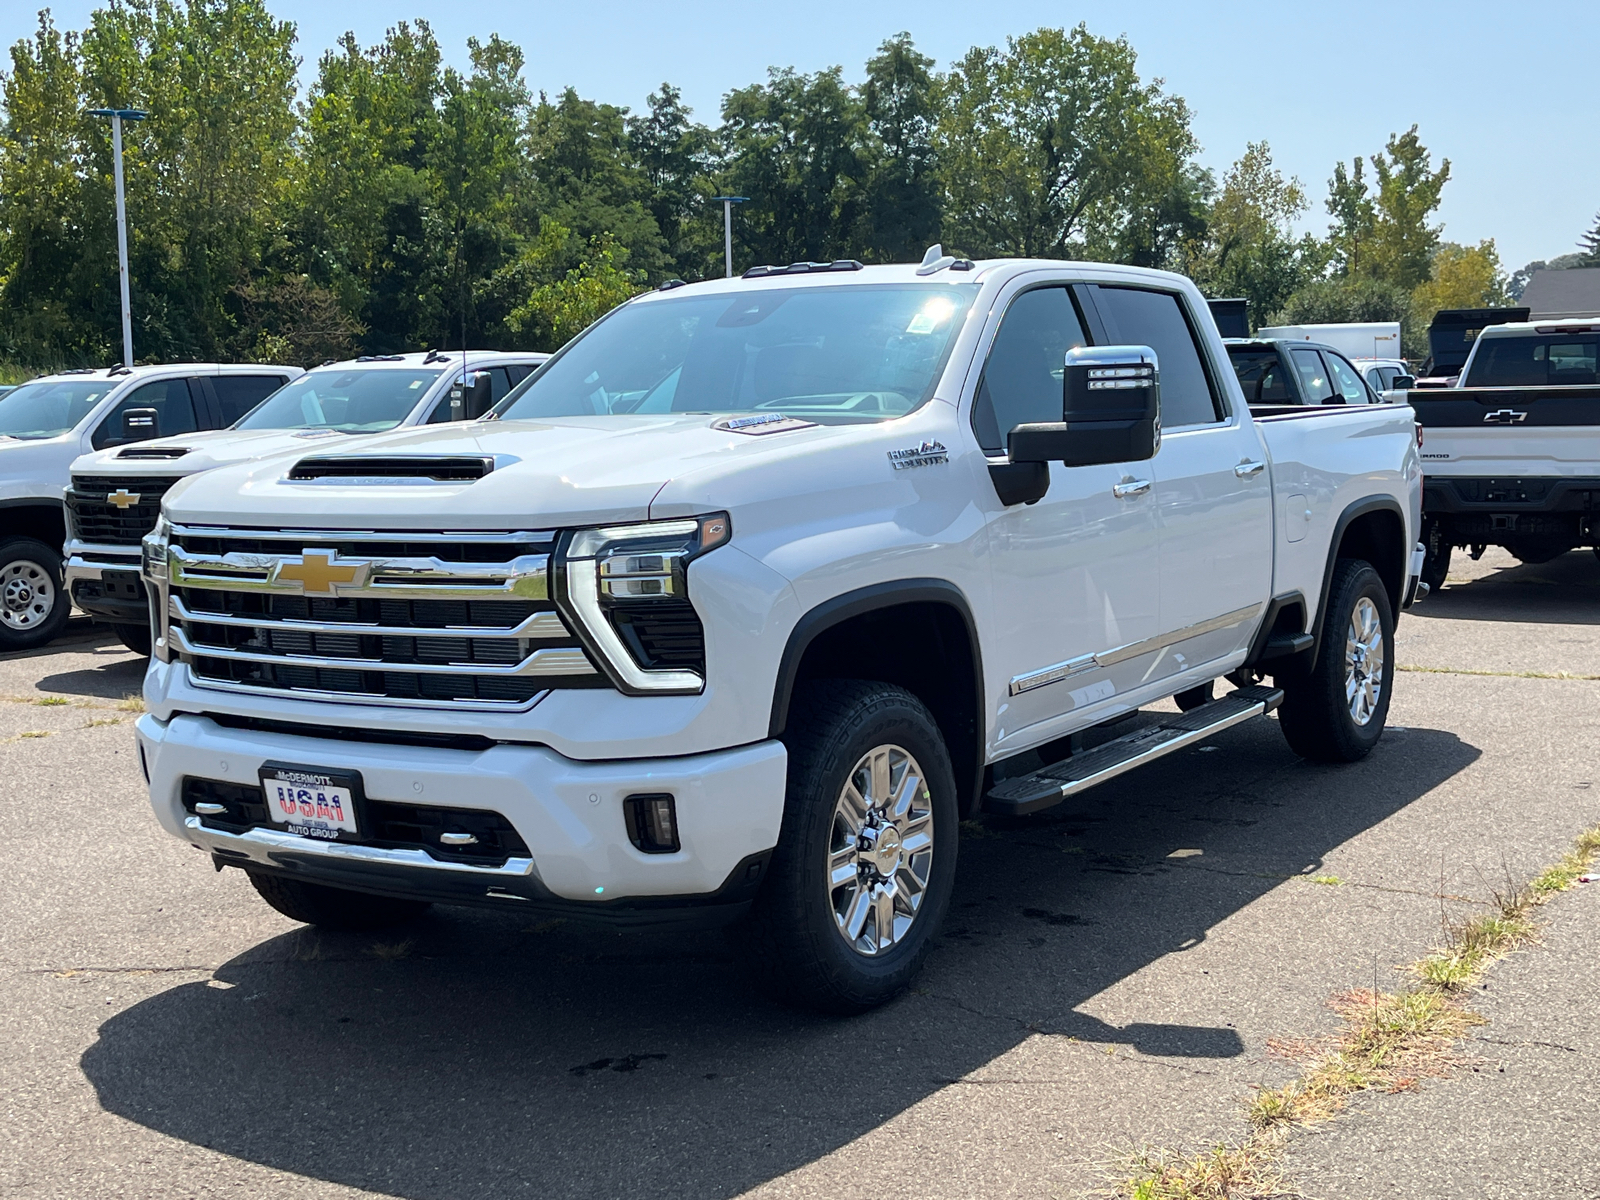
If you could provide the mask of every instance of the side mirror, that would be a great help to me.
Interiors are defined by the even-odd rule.
[[[451,420],[470,420],[482,416],[491,406],[492,383],[490,374],[484,370],[473,374],[465,385],[459,381],[452,386],[450,394]]]
[[[125,410],[122,416],[121,441],[134,442],[151,439],[159,436],[159,416],[156,408],[144,407]]]
[[[1063,420],[1059,423],[1030,423],[1016,426],[1009,434],[1009,454],[1013,463],[1059,461],[1070,467],[1147,460],[1155,456],[1160,440],[1158,359],[1153,349],[1143,346],[1076,347],[1066,353],[1063,380]]]
[[[1405,374],[1395,375],[1387,390],[1410,390],[1416,387],[1416,380],[1415,376]]]

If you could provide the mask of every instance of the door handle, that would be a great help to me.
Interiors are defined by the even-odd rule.
[[[1114,497],[1121,499],[1144,494],[1150,490],[1152,483],[1148,480],[1133,480],[1129,479],[1113,485],[1112,490]]]
[[[1246,460],[1241,462],[1233,469],[1236,476],[1242,479],[1255,477],[1264,470],[1265,465],[1264,461],[1252,461]]]

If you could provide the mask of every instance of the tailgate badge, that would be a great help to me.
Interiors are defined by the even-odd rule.
[[[365,586],[372,564],[369,560],[339,559],[337,551],[319,552],[305,549],[298,560],[291,557],[281,558],[272,571],[269,581],[273,586],[284,586],[299,583],[302,594],[331,596],[337,594],[337,585]]]
[[[1490,413],[1486,413],[1483,419],[1485,423],[1513,424],[1524,422],[1528,413],[1509,409],[1502,409]]]

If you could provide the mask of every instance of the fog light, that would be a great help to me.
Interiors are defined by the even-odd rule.
[[[674,797],[668,794],[629,795],[623,803],[629,839],[641,852],[653,854],[673,853],[680,849]]]

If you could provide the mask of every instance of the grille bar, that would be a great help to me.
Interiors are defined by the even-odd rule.
[[[182,654],[247,663],[356,671],[397,672],[413,675],[465,675],[493,677],[596,675],[595,669],[582,649],[570,647],[537,649],[518,663],[503,665],[470,661],[461,663],[393,662],[371,658],[260,652],[193,642],[184,626],[172,626],[171,633],[176,650]],[[406,630],[408,636],[418,636],[418,630]]]
[[[572,637],[559,615],[553,611],[537,611],[515,626],[442,625],[435,627],[422,627],[411,625],[387,625],[354,621],[325,621],[258,615],[239,616],[215,612],[190,610],[179,595],[169,599],[169,611],[172,617],[186,622],[243,628],[263,628],[296,632],[417,638],[430,636],[460,638],[555,640]]]
[[[430,558],[378,558],[363,561],[367,577],[366,585],[335,583],[339,597],[384,597],[450,599],[480,599],[501,596],[539,600],[548,599],[548,554],[522,555],[502,563],[469,563]],[[221,554],[193,554],[174,542],[168,549],[168,571],[172,586],[267,592],[280,595],[311,594],[272,581],[272,574],[285,556],[232,551]]]
[[[289,529],[232,528],[189,525],[174,525],[171,535],[176,542],[191,538],[279,541],[292,543],[313,542],[403,542],[410,543],[433,542],[456,544],[465,542],[488,545],[553,543],[556,535],[553,531],[484,532],[472,530],[446,531]]]

